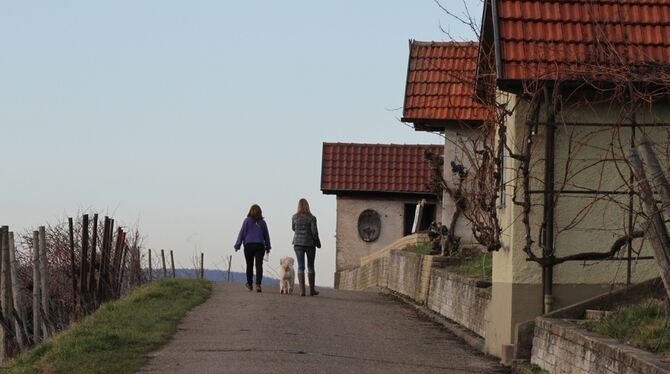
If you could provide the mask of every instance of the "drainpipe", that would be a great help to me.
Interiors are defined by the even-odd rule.
[[[544,233],[543,264],[543,312],[546,314],[553,310],[554,301],[553,286],[554,232],[554,220],[555,216],[554,211],[555,187],[554,174],[555,148],[555,118],[556,112],[554,100],[549,96],[549,89],[545,84],[544,91],[545,104],[547,112],[545,147],[545,172],[544,179],[545,183],[544,204]]]

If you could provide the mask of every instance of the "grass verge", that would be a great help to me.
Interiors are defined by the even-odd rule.
[[[145,354],[164,344],[175,331],[178,323],[188,310],[203,302],[211,294],[211,284],[203,280],[163,280],[135,289],[119,300],[104,304],[100,309],[77,324],[27,352],[0,368],[1,372],[18,373],[134,373],[145,361]]]
[[[642,303],[626,306],[600,321],[584,321],[580,323],[589,330],[621,341],[625,343],[648,351],[666,356],[670,353],[670,320],[666,313],[662,302],[657,300],[649,300]]]
[[[465,260],[459,264],[446,266],[446,269],[451,272],[465,276],[472,277],[481,278],[489,280],[492,278],[492,253],[488,252],[488,253],[470,258]]]

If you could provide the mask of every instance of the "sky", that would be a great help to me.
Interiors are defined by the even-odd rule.
[[[251,203],[261,204],[274,246],[268,266],[277,269],[280,257],[293,255],[290,219],[299,198],[306,197],[318,219],[323,245],[317,253],[317,284],[332,286],[335,263],[336,198],[320,192],[322,142],[352,142],[410,144],[442,144],[440,136],[415,131],[400,123],[408,56],[408,40],[448,40],[439,25],[461,39],[473,38],[468,29],[444,14],[432,0],[378,1],[206,1],[126,0],[106,1],[0,1],[0,86],[0,222],[17,233],[88,210],[112,215],[125,226],[139,225],[146,248],[174,250],[177,266],[192,267],[194,253],[204,252],[206,268],[226,268],[224,257],[233,255],[233,270],[243,271],[244,256],[231,248]],[[458,13],[464,11],[461,2],[444,0],[443,4]],[[471,1],[474,14],[480,14],[479,1]]]

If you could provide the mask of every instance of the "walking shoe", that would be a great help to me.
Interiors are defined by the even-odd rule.
[[[256,291],[260,293],[261,291],[262,293],[261,285],[256,285]]]
[[[247,282],[246,287],[248,290],[248,291],[252,291],[253,289],[251,284],[249,282],[248,284]]]

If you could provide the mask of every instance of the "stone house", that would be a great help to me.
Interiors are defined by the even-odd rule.
[[[493,255],[493,284],[485,339],[487,352],[500,357],[515,342],[514,329],[516,324],[628,283],[635,283],[658,275],[648,244],[632,234],[643,229],[644,223],[632,176],[626,160],[628,150],[645,135],[655,142],[659,157],[667,163],[670,114],[668,82],[670,59],[670,3],[615,0],[606,2],[545,2],[538,0],[487,0],[484,4],[480,43],[411,42],[403,119],[422,131],[442,131],[447,134],[445,148],[481,135],[475,130],[487,126],[495,128],[493,135],[498,146],[501,183],[499,188],[500,200],[496,212],[499,220],[501,248]],[[606,253],[621,239],[625,245],[607,260],[592,254]],[[445,165],[456,158],[458,153],[446,151]],[[444,204],[442,217],[449,217],[451,206]],[[458,232],[466,237],[469,230],[465,227]],[[467,48],[467,59],[460,54]]]
[[[475,78],[474,74],[477,63],[478,42],[438,42],[434,41],[424,42],[411,40],[402,121],[413,125],[415,130],[440,133],[444,136],[444,180],[453,187],[457,179],[450,167],[451,161],[461,164],[468,164],[467,153],[472,150],[472,145],[468,144],[467,139],[475,138],[483,123],[492,118],[489,109],[475,98],[474,91]],[[451,226],[456,203],[445,191],[441,200],[442,210],[439,216],[442,223],[447,227]],[[462,245],[476,244],[469,222],[463,218],[455,223],[456,235],[460,238]]]
[[[441,156],[444,148],[440,145],[353,144],[349,143],[323,143],[321,189],[324,194],[336,195],[337,203],[336,234],[336,272],[358,266],[360,258],[379,250],[403,237],[412,233],[415,227],[423,231],[435,220],[437,212],[437,200],[428,187],[432,172],[429,162],[424,158],[427,151]],[[420,222],[415,222],[417,203],[425,199],[424,212]]]

